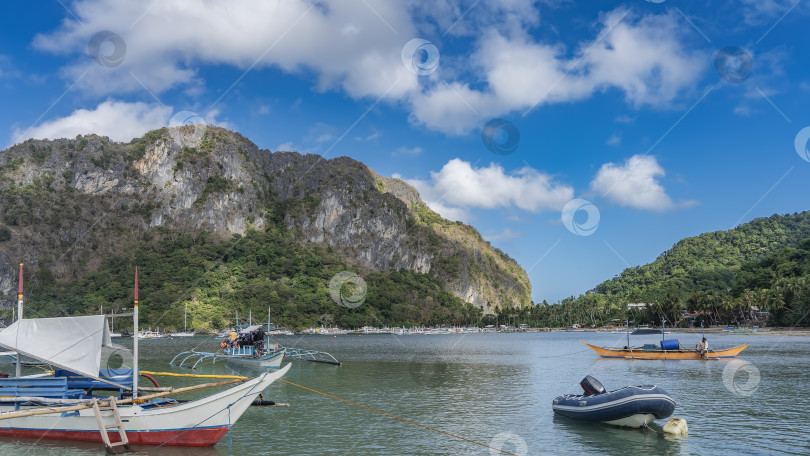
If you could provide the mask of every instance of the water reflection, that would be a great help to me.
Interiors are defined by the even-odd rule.
[[[630,450],[634,453],[642,453],[662,455],[675,455],[684,453],[682,445],[689,438],[685,436],[677,437],[664,433],[660,426],[653,424],[648,428],[635,429],[615,426],[599,423],[582,422],[565,416],[555,415],[553,419],[553,427],[558,438],[567,441],[586,452],[593,452],[601,454],[622,454]]]

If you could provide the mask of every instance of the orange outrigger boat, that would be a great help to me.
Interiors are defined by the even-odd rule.
[[[593,350],[600,356],[606,358],[613,358],[636,359],[655,360],[676,359],[680,360],[687,359],[709,359],[730,358],[735,357],[749,345],[747,344],[724,350],[710,350],[704,358],[697,349],[684,349],[680,348],[667,350],[655,345],[648,345],[643,347],[629,348],[610,348],[594,346],[581,341],[584,344]]]

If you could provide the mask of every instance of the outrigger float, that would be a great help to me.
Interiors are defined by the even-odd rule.
[[[190,350],[179,353],[170,361],[170,365],[188,368],[196,370],[201,363],[210,361],[215,364],[217,360],[260,368],[278,368],[285,357],[289,360],[299,360],[336,365],[342,365],[335,357],[328,353],[315,350],[293,348],[272,343],[268,331],[271,327],[268,314],[267,331],[264,325],[251,325],[240,330],[235,340],[221,342],[221,351],[213,352]]]
[[[0,378],[0,436],[77,440],[103,442],[108,452],[134,445],[214,446],[266,388],[290,369],[290,364],[272,373],[266,372],[252,379],[230,376],[229,380],[181,388],[146,388],[138,386],[138,379],[145,374],[138,369],[138,340],[134,338],[132,367],[100,369],[102,348],[112,347],[109,328],[104,315],[31,319],[22,319],[22,268],[21,264],[17,321],[0,332],[0,346],[17,352],[17,357],[24,356],[44,361],[58,369],[52,374],[22,376],[18,361],[16,378]],[[165,397],[207,388],[224,386],[219,392],[194,400],[176,400]],[[135,334],[138,326],[138,285],[136,268],[133,321]],[[99,390],[105,391],[106,396],[98,395]],[[140,391],[154,394],[140,395]],[[189,375],[162,373],[166,375]],[[203,376],[221,378],[225,376]]]

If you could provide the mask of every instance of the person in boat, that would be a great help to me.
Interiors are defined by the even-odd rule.
[[[702,357],[706,358],[709,350],[709,345],[707,339],[704,337],[700,343],[698,344],[697,348],[700,353]]]

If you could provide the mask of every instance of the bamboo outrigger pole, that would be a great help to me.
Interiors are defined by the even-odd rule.
[[[133,381],[132,396],[133,400],[137,398],[139,374],[138,369],[138,359],[139,355],[138,348],[139,333],[138,324],[138,315],[139,311],[138,306],[138,270],[136,265],[135,272],[134,301],[133,318],[133,329],[134,333],[133,350],[134,354],[133,365]]]

